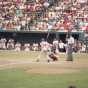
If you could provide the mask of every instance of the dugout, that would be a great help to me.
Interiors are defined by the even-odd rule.
[[[13,38],[16,42],[19,41],[17,42],[27,43],[31,43],[35,42],[39,43],[43,37],[44,38],[49,42],[52,43],[53,39],[57,38],[59,40],[63,40],[61,41],[66,42],[66,38],[67,32],[45,32],[31,31],[24,31],[26,32],[22,31],[19,32],[15,31],[16,32],[10,31],[1,31],[0,34],[0,38],[6,38],[7,40],[11,38]],[[82,32],[71,32],[71,34],[74,38],[78,40],[78,39],[81,40],[84,38],[84,33]]]

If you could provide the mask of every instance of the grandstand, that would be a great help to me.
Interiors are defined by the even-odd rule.
[[[42,37],[43,38],[47,39],[50,42],[52,42],[54,38],[56,38],[64,41],[63,42],[67,41],[66,40],[66,37],[68,33],[71,33],[75,39],[79,40],[83,40],[84,38],[84,33],[87,33],[88,29],[88,1],[86,0],[0,0],[0,38],[6,38],[8,41],[11,37],[12,38],[17,41],[22,42],[32,42],[30,43],[36,42],[40,42]]]

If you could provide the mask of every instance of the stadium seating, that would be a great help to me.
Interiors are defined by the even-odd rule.
[[[54,31],[69,31],[67,30],[76,31],[83,31],[88,30],[88,1],[86,0],[0,0],[0,32],[1,30],[10,31],[49,31],[47,30]]]

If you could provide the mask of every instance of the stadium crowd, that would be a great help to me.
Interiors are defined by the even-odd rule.
[[[88,30],[88,0],[0,0],[0,31],[49,31],[47,30],[54,31],[66,31],[70,30],[73,31]]]
[[[24,43],[16,41],[12,39],[6,40],[8,39],[2,38],[0,40],[0,50],[6,50],[21,51],[41,51],[43,49],[45,51],[52,51],[52,50],[56,53],[60,52],[64,53],[62,52],[67,52],[67,45],[71,43],[73,44],[72,49],[73,47],[73,52],[78,53],[76,52],[85,53],[86,51],[86,45],[84,43],[74,39],[72,36],[69,40],[68,39],[66,43],[65,43],[61,40],[54,39],[52,43],[50,43],[43,39],[41,42],[37,43]]]

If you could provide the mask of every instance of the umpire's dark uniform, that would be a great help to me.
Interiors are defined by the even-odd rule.
[[[73,61],[73,54],[72,56],[73,50],[74,38],[71,36],[72,37],[68,38],[67,51],[67,61]]]

